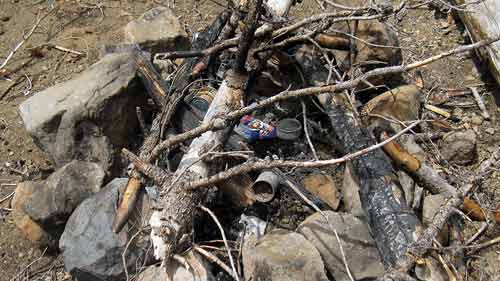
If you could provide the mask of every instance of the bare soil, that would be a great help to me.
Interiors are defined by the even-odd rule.
[[[25,130],[17,106],[29,97],[55,84],[75,77],[98,59],[100,46],[122,42],[122,28],[130,21],[149,9],[158,5],[171,6],[190,33],[198,31],[214,18],[223,7],[211,1],[184,0],[175,2],[166,0],[147,1],[120,0],[86,1],[62,0],[57,2],[58,8],[43,21],[30,39],[8,64],[9,77],[18,84],[0,79],[0,199],[13,193],[16,183],[26,180],[34,180],[46,177],[52,170],[48,157],[38,149]],[[427,95],[448,88],[462,88],[475,85],[487,91],[485,98],[492,120],[478,125],[470,124],[471,116],[481,114],[471,96],[461,99],[462,105],[446,107],[461,117],[461,122],[452,125],[457,128],[471,128],[478,133],[478,155],[474,165],[464,167],[448,165],[440,159],[438,146],[430,145],[426,147],[436,166],[459,177],[469,171],[475,171],[479,163],[488,157],[500,140],[500,127],[497,121],[500,116],[500,112],[495,102],[495,96],[498,88],[487,75],[484,69],[478,70],[471,54],[448,58],[422,68]],[[59,257],[45,253],[26,240],[14,225],[8,211],[10,199],[0,203],[0,252],[0,281],[13,280],[71,280],[70,276],[64,271]],[[406,63],[418,60],[454,47],[467,41],[463,28],[458,22],[449,19],[446,15],[424,6],[420,9],[410,10],[401,22],[391,21],[392,26],[399,31],[399,38]],[[2,61],[33,25],[37,15],[47,12],[48,1],[34,1],[0,0],[0,57]],[[499,245],[476,253],[477,257],[468,266],[474,268],[472,278],[478,280],[489,270],[497,270],[496,277],[500,276]],[[491,208],[500,204],[500,173],[495,171],[480,189],[482,203]],[[305,0],[293,10],[292,19],[318,11],[315,0]],[[48,47],[38,48],[48,42],[86,54],[80,57]],[[500,229],[493,226],[483,239],[485,241],[499,235]],[[467,224],[468,234],[472,234],[479,224]],[[484,262],[490,263],[489,267],[482,266]],[[406,79],[415,81],[410,74]]]

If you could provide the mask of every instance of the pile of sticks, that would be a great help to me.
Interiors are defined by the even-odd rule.
[[[475,176],[461,187],[451,186],[432,169],[407,155],[400,147],[396,147],[394,140],[419,124],[418,120],[397,133],[384,131],[381,135],[375,135],[362,124],[358,111],[353,107],[356,90],[365,87],[376,90],[371,81],[411,71],[440,59],[486,46],[500,39],[497,37],[467,45],[409,64],[367,68],[360,71],[353,71],[352,64],[342,67],[325,48],[356,52],[356,42],[361,39],[349,33],[329,32],[336,23],[348,23],[355,26],[361,21],[381,21],[396,13],[404,7],[372,6],[352,8],[339,6],[336,12],[320,14],[292,23],[286,20],[287,13],[294,3],[290,0],[269,1],[264,4],[262,0],[241,0],[220,15],[193,43],[193,50],[159,54],[157,58],[173,60],[179,58],[185,59],[168,88],[143,52],[137,51],[134,56],[140,71],[140,76],[153,100],[161,110],[155,117],[150,128],[142,127],[146,136],[138,156],[123,148],[122,155],[133,164],[126,191],[113,226],[114,232],[119,232],[126,221],[146,181],[151,179],[160,191],[160,200],[150,222],[155,256],[165,261],[175,257],[182,237],[190,232],[196,211],[205,199],[209,188],[235,176],[253,171],[277,168],[310,167],[323,167],[351,161],[356,175],[360,178],[360,198],[378,248],[387,270],[384,280],[412,280],[409,274],[418,259],[427,254],[439,232],[480,178]],[[214,152],[222,152],[228,136],[237,121],[243,116],[281,101],[298,98],[317,100],[330,121],[334,140],[345,155],[334,159],[302,161],[261,159],[247,156],[244,162],[225,161],[221,153],[223,165],[213,159]],[[249,105],[247,94],[267,63],[282,51],[301,45],[309,45],[321,51],[316,54],[329,62],[325,81],[312,81],[306,74],[301,88],[288,89]],[[224,77],[201,123],[190,130],[177,134],[173,133],[174,116],[186,95],[185,89],[202,74],[221,67],[221,61],[227,62]],[[432,193],[444,193],[449,197],[446,206],[440,210],[429,227],[424,230],[416,215],[406,204],[393,169],[393,161],[403,166]],[[189,144],[176,171],[158,165],[158,160],[177,147]],[[314,72],[314,66],[292,59],[287,64],[301,64],[303,74]],[[388,46],[371,46],[382,49]]]

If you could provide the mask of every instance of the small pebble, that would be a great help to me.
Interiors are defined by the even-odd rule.
[[[474,115],[470,120],[470,122],[474,125],[481,125],[483,122],[483,117],[482,117],[478,115]]]
[[[485,129],[485,132],[491,135],[493,135],[495,133],[495,129],[490,127],[490,128]]]

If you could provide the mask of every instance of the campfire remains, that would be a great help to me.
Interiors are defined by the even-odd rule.
[[[127,42],[118,46],[104,46],[102,58],[77,78],[37,93],[19,107],[25,126],[40,148],[49,153],[57,171],[43,181],[20,183],[12,203],[16,225],[33,241],[62,253],[66,269],[77,280],[356,280],[367,279],[394,280],[462,280],[467,271],[462,259],[464,252],[486,246],[474,243],[491,223],[500,222],[500,213],[483,208],[472,194],[494,168],[500,154],[497,149],[476,173],[452,180],[434,167],[419,143],[440,139],[448,146],[442,157],[461,166],[475,160],[475,134],[470,131],[443,133],[430,128],[449,126],[438,116],[450,114],[434,105],[425,104],[431,115],[422,116],[423,80],[411,80],[405,74],[445,57],[487,48],[500,37],[483,35],[474,42],[422,60],[404,64],[398,38],[385,20],[411,7],[368,2],[356,7],[324,1],[336,10],[291,22],[286,18],[295,0],[242,0],[231,4],[208,26],[190,40],[168,8],[154,8],[125,28]],[[485,228],[467,240],[462,237],[461,215],[485,223]],[[486,119],[490,117],[476,89],[470,89]],[[339,189],[335,177],[342,179]]]

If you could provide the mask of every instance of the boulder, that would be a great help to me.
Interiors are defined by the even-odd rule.
[[[136,67],[128,52],[119,54],[109,54],[74,79],[53,86],[31,97],[20,105],[19,109],[21,117],[28,132],[33,138],[36,144],[51,157],[56,167],[60,167],[70,162],[74,159],[100,163],[106,172],[111,172],[111,168],[116,164],[114,148],[120,148],[127,145],[131,136],[136,132],[138,122],[135,112],[135,107],[144,104],[147,100],[136,78]]]
[[[323,212],[328,218],[329,223],[335,228],[339,235],[348,265],[355,280],[368,280],[375,279],[384,274],[384,267],[378,252],[375,242],[370,234],[369,228],[367,224],[351,214],[341,213],[337,213],[330,211]],[[305,236],[319,251],[327,269],[337,281],[346,281],[351,280],[347,274],[338,242],[335,235],[323,216],[319,213],[315,213],[306,219],[296,230]]]
[[[251,239],[246,240],[243,249],[242,255],[245,280],[280,281],[298,280],[307,281],[318,280],[327,281],[328,279],[324,270],[324,265],[320,255],[314,246],[301,235],[297,233],[283,230],[275,230],[268,234],[257,240]]]
[[[190,47],[190,41],[186,32],[173,12],[173,11],[165,7],[156,7],[144,13],[144,14],[137,19],[127,24],[124,29],[125,37],[125,41],[128,43],[137,44],[142,48],[154,53],[178,50],[188,50]]]
[[[190,250],[190,251],[182,255],[186,260],[191,268],[190,271],[176,261],[172,261],[167,267],[165,271],[165,269],[155,265],[149,267],[137,276],[137,281],[162,281],[166,280],[177,281],[209,281],[216,280],[210,271],[210,265],[199,255]],[[167,273],[168,271],[168,278],[167,279]]]
[[[84,201],[73,213],[67,223],[63,234],[59,242],[66,270],[78,281],[103,280],[121,280],[125,278],[125,269],[122,262],[122,255],[129,241],[147,219],[150,211],[145,197],[142,192],[137,209],[142,210],[140,214],[133,214],[121,232],[115,235],[112,230],[112,225],[116,212],[118,203],[128,180],[127,178],[116,178],[100,191]],[[125,256],[129,274],[134,274],[138,264],[148,263],[149,259],[146,255],[148,245],[145,230],[130,243]]]
[[[444,136],[440,144],[440,152],[444,159],[452,163],[463,165],[469,164],[473,162],[476,157],[477,153],[476,149],[477,137],[473,130],[462,131],[452,132]]]
[[[35,221],[47,228],[58,227],[64,225],[66,221],[78,205],[93,194],[98,192],[103,184],[105,175],[101,166],[95,163],[74,160],[62,167],[51,175],[45,181],[31,182],[26,182],[24,186],[30,185],[35,186],[35,190],[32,195],[23,202],[22,206],[24,211]]]

